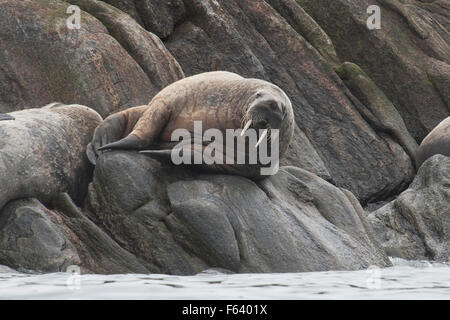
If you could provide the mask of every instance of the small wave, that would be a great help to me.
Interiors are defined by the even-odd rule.
[[[243,274],[233,274],[225,270],[207,270],[195,276],[176,276],[157,274],[135,274],[103,275],[87,274],[75,276],[67,273],[37,274],[25,274],[0,266],[0,299],[165,299],[219,299],[324,299],[447,299],[450,295],[450,265],[446,263],[433,263],[426,261],[409,261],[391,257],[393,267],[381,269],[371,268],[367,270],[293,273]]]

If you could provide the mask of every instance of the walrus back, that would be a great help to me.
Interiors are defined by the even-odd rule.
[[[437,154],[441,154],[450,157],[450,117],[445,119],[437,126],[425,137],[420,145],[416,155],[416,159],[418,168],[429,158]]]

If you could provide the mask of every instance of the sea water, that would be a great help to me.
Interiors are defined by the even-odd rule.
[[[58,273],[44,274],[31,274],[21,273],[5,268],[0,268],[0,299],[185,299],[189,300],[196,299],[320,299],[450,299],[450,263],[434,263],[423,261],[408,261],[400,259],[391,259],[394,267],[382,268],[371,267],[365,270],[291,273],[247,274],[226,274],[212,269],[193,276],[177,276],[158,274],[129,274],[107,275]]]

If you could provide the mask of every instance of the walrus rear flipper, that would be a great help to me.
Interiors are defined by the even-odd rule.
[[[88,146],[86,152],[89,160],[94,166],[99,155],[99,150],[112,149],[119,149],[120,144],[119,143],[123,137],[127,137],[131,132],[134,126],[148,106],[138,106],[114,114],[107,117],[95,130],[92,141]]]
[[[145,142],[144,142],[135,135],[130,134],[126,137],[118,141],[114,142],[98,147],[95,146],[95,143],[89,143],[87,147],[86,153],[89,160],[93,165],[96,165],[98,155],[97,151],[116,150],[137,150],[142,148],[145,146]]]

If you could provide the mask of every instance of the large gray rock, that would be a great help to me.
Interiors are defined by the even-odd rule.
[[[220,1],[206,0],[185,0],[186,18],[165,41],[166,46],[181,65],[186,75],[215,70],[227,70],[249,77],[261,78],[274,83],[282,88],[292,100],[298,132],[287,154],[288,164],[310,170],[322,176],[329,175],[337,185],[350,190],[364,203],[383,199],[408,185],[413,178],[414,168],[411,159],[397,142],[397,138],[373,127],[360,112],[360,102],[352,94],[334,71],[333,67],[339,64],[330,39],[302,8],[293,0],[240,0]],[[313,148],[314,152],[304,151],[305,144]],[[297,156],[306,154],[309,159]]]
[[[284,164],[303,168],[353,192],[363,203],[384,200],[408,185],[414,174],[412,161],[394,134],[379,129],[360,112],[364,109],[333,70],[340,62],[325,26],[320,26],[295,0],[234,0],[224,1],[202,0],[139,0],[109,0],[105,1],[83,0],[51,0],[31,1],[1,0],[0,15],[0,112],[4,112],[43,105],[52,101],[87,104],[104,116],[129,107],[147,104],[160,89],[183,76],[180,64],[187,75],[216,70],[233,71],[247,77],[261,78],[276,84],[286,91],[293,102],[298,127]],[[446,63],[434,58],[427,70],[431,83],[446,97]],[[81,9],[81,29],[68,29],[65,22],[69,16],[66,12],[69,5],[78,5]],[[339,16],[339,11],[333,11],[332,16]],[[432,121],[441,115],[429,116]]]
[[[181,22],[185,17],[185,9],[183,0],[173,0],[169,1],[165,0],[141,0],[137,1],[134,1],[136,8],[142,20],[145,27],[150,31],[154,33],[161,38],[166,38],[173,32],[175,25]]]
[[[393,201],[368,215],[368,221],[373,228],[376,236],[388,255],[408,259],[429,259],[443,261],[449,261],[450,257],[450,158],[442,155],[436,155],[426,161],[420,168],[416,177],[410,187]]]
[[[142,25],[143,24],[139,14],[137,11],[134,0],[105,0],[102,2],[104,2],[113,6],[117,8],[131,16],[135,21]]]
[[[84,11],[81,12],[80,29],[69,29],[65,23],[70,16],[67,12],[70,3],[57,0],[22,0],[1,0],[0,5],[0,112],[7,112],[44,105],[53,101],[60,101],[66,103],[78,103],[91,106],[103,116],[126,108],[148,103],[154,95],[161,89],[160,85],[173,78],[178,79],[180,73],[174,60],[162,45],[157,37],[144,30],[129,16],[117,9],[111,11],[109,6],[99,1],[92,1],[89,8],[87,2],[75,1],[96,15],[102,22]]]
[[[51,272],[66,271],[68,267],[74,265],[79,266],[82,273],[101,273],[106,274],[129,273],[148,273],[147,269],[133,255],[122,248],[103,231],[85,216],[81,212],[65,192],[56,196],[51,204],[51,210],[33,198],[12,201],[0,212],[0,262],[21,270],[27,270],[45,272]]]
[[[86,146],[89,142],[96,127],[102,120],[101,116],[94,110],[84,106],[76,105],[65,105],[54,103],[42,108],[25,110],[10,113],[8,116],[15,120],[0,120],[0,188],[0,210],[9,201],[16,199],[30,197],[36,197],[43,201],[48,201],[60,192],[68,192],[75,200],[80,201],[84,198],[88,182],[93,172],[85,154]]]
[[[183,0],[173,0],[169,1],[163,0],[105,0],[103,1],[127,13],[140,24],[144,26],[149,31],[161,38],[166,38],[174,31],[176,24],[180,23],[185,17],[185,9]],[[100,1],[88,0],[92,3],[100,3]]]
[[[4,274],[5,273],[17,273],[17,271],[11,268],[6,266],[0,265],[0,273]]]
[[[128,15],[112,6],[107,5],[101,1],[83,0],[69,0],[68,2],[78,6],[83,10],[94,16],[104,24],[110,33],[122,46],[139,65],[146,74],[155,89],[160,90],[185,76],[180,66],[167,49],[159,38],[154,34],[147,31]],[[152,99],[149,95],[147,103]]]
[[[331,40],[325,32],[320,26],[301,6],[297,4],[295,0],[264,0],[268,3],[282,16],[286,19],[286,21],[320,53],[329,63],[336,67],[340,64],[336,51]]]
[[[88,200],[88,209],[94,221],[107,230],[108,234],[123,247],[148,264],[151,271],[173,274],[193,274],[212,267],[224,268],[236,272],[290,272],[361,269],[371,265],[388,266],[389,262],[385,254],[380,250],[364,220],[363,211],[357,200],[350,192],[337,188],[313,174],[299,168],[285,167],[277,174],[257,184],[245,178],[234,176],[200,174],[181,167],[175,167],[133,152],[108,152],[101,155],[96,166],[94,180],[89,189]]]
[[[80,265],[80,258],[73,244],[64,234],[57,225],[53,223],[46,213],[46,208],[35,199],[26,199],[12,202],[3,209],[0,215],[0,264],[4,264],[14,268],[19,269],[48,272],[52,272],[65,271],[69,265]]]
[[[296,0],[302,7],[323,29],[331,39],[338,55],[341,60],[354,62],[364,70],[393,103],[401,115],[411,135],[419,142],[443,119],[450,115],[450,35],[449,30],[450,4],[448,0],[423,1],[417,0],[360,0],[356,1],[342,0]],[[381,29],[371,31],[367,27],[367,21],[370,15],[366,11],[370,5],[379,5],[381,12]],[[293,0],[279,0],[286,2]]]
[[[393,104],[362,69],[357,64],[346,62],[339,66],[336,70],[338,74],[352,93],[362,104],[355,103],[356,106],[359,106],[358,111],[362,114],[366,121],[370,123],[373,128],[380,132],[388,133],[396,142],[402,146],[412,160],[415,159],[418,146],[417,142],[413,138],[408,131],[404,122],[401,116]]]

